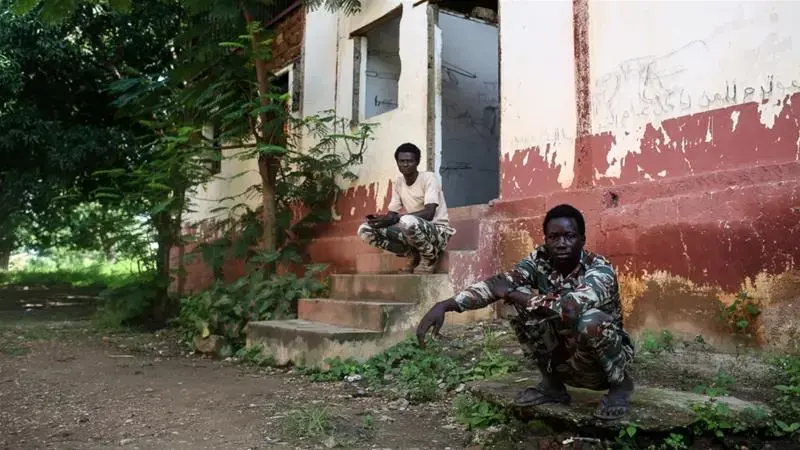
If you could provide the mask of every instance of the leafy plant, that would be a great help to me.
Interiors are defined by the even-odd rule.
[[[693,409],[695,413],[695,421],[693,424],[693,428],[696,434],[711,433],[718,438],[723,438],[726,432],[732,431],[736,428],[736,423],[728,405],[726,403],[717,401],[713,399],[705,403],[694,405]]]
[[[774,387],[778,394],[775,404],[778,416],[781,420],[776,421],[779,430],[783,433],[788,434],[792,434],[800,430],[800,390],[800,357],[794,356],[784,356],[778,358],[775,362],[777,367],[781,372],[782,382]]]
[[[459,422],[467,426],[469,430],[484,428],[509,422],[511,417],[502,407],[477,398],[470,394],[460,394],[453,400],[453,405],[456,417]]]
[[[725,396],[729,394],[729,390],[736,382],[736,378],[728,374],[722,369],[720,368],[715,376],[709,385],[704,384],[694,387],[693,392],[706,395],[713,397]]]
[[[92,319],[94,326],[100,329],[118,329],[126,326],[141,325],[149,321],[153,305],[157,303],[166,291],[161,279],[157,277],[152,273],[146,273],[117,285],[113,285],[100,294],[100,304]]]
[[[302,277],[290,272],[285,274],[267,277],[258,269],[229,285],[217,280],[210,289],[182,299],[177,323],[182,330],[185,342],[191,342],[197,336],[221,335],[236,349],[244,344],[244,330],[247,323],[251,321],[279,319],[294,316],[297,301],[301,298],[312,297],[324,287],[315,276],[324,269],[325,265],[308,265]]]
[[[755,334],[755,320],[761,313],[757,304],[752,301],[754,299],[746,292],[742,290],[737,293],[733,302],[729,305],[720,307],[720,312],[718,317],[725,325],[730,333],[752,339]]]
[[[276,361],[275,357],[267,352],[263,345],[258,344],[247,347],[243,347],[238,350],[235,355],[238,359],[248,364],[259,367],[267,367],[276,365]]]
[[[680,450],[687,449],[688,447],[685,442],[685,439],[683,435],[675,433],[671,433],[666,439],[665,437],[662,447],[667,449],[676,450]]]
[[[657,334],[650,330],[644,330],[642,333],[639,341],[641,350],[656,355],[667,352],[674,352],[674,336],[669,330],[663,329]]]

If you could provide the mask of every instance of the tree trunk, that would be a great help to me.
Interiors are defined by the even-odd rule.
[[[159,324],[165,324],[169,318],[171,312],[170,303],[170,299],[168,293],[170,278],[170,253],[174,244],[173,233],[173,226],[170,219],[170,214],[166,212],[162,212],[155,215],[153,221],[155,225],[157,237],[156,264],[156,283],[158,283],[160,294],[153,305],[152,316],[155,323]]]
[[[276,156],[260,155],[258,159],[258,163],[262,184],[263,206],[263,224],[262,249],[268,252],[273,252],[277,250],[277,225],[276,184],[277,172],[280,166],[280,161]],[[268,71],[265,60],[259,56],[261,48],[261,39],[258,33],[250,33],[252,49],[255,55],[254,62],[257,80],[257,88],[261,101],[261,106],[268,106],[270,101],[268,97],[269,89]],[[262,131],[261,140],[266,141],[258,143],[270,144],[271,137],[262,132],[271,121],[269,115],[265,112],[260,112],[259,117],[260,127]],[[244,8],[243,13],[249,28],[253,19],[249,12]],[[259,140],[258,133],[255,138]]]
[[[276,195],[275,184],[279,161],[275,158],[261,155],[258,160],[259,170],[262,182],[263,208],[263,224],[262,249],[268,252],[273,252],[277,250],[277,235],[276,231],[277,213]]]
[[[11,251],[10,250],[0,249],[0,272],[4,271],[8,271],[9,268]]]

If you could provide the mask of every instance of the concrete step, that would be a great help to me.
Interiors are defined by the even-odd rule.
[[[416,303],[423,299],[437,298],[442,295],[442,288],[451,285],[449,275],[445,274],[417,275],[367,274],[337,274],[331,276],[331,298],[341,300],[373,300]]]
[[[356,256],[356,272],[359,274],[395,274],[408,263],[408,258],[400,257],[388,252],[383,252],[379,253],[363,253]],[[438,263],[436,268],[435,273],[448,273],[449,265],[449,259],[448,252],[444,252],[443,256]]]
[[[378,352],[372,348],[374,344],[366,345],[370,351],[365,351],[360,348],[359,343],[368,343],[381,338],[382,333],[376,331],[345,327],[304,320],[296,319],[294,320],[260,321],[248,323],[245,331],[247,336],[246,343],[248,348],[258,344],[263,346],[266,354],[273,356],[279,364],[286,364],[290,362],[300,365],[312,365],[319,364],[323,365],[326,359],[338,356],[344,359],[348,357],[363,357]]]
[[[301,299],[298,303],[298,319],[345,327],[382,332],[386,330],[396,321],[401,320],[408,311],[413,307],[415,303],[407,303],[372,301],[357,300],[353,301],[330,299]]]

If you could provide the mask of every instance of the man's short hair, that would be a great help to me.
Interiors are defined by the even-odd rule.
[[[394,156],[396,161],[397,160],[401,152],[411,153],[415,155],[417,163],[421,161],[421,152],[419,148],[415,145],[411,143],[404,143],[397,147]]]
[[[543,222],[543,233],[546,233],[546,225],[552,220],[559,218],[563,218],[574,219],[578,228],[578,231],[581,236],[585,236],[585,221],[581,212],[574,207],[568,204],[561,204],[554,207],[547,212]]]

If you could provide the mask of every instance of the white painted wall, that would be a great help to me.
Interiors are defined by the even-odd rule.
[[[611,165],[603,176],[619,177],[621,161],[628,153],[639,152],[639,143],[647,123],[657,124],[662,120],[747,102],[769,100],[760,107],[762,122],[771,127],[782,106],[778,103],[787,95],[800,90],[800,8],[796,2],[747,1],[645,2],[616,2],[596,1],[590,3],[590,35],[592,103],[592,125],[594,133],[610,131],[616,136],[616,143],[607,157]]]
[[[501,151],[504,156],[519,150],[537,147],[543,157],[548,144],[552,147],[547,157],[548,162],[555,151],[555,164],[561,167],[558,179],[562,186],[568,187],[573,179],[574,147],[576,120],[572,2],[560,1],[500,0],[499,11],[501,58],[500,88],[501,92]]]
[[[499,195],[499,135],[500,131],[499,110],[499,82],[498,27],[442,12],[439,15],[438,24],[442,34],[441,63],[441,158],[437,160],[437,170],[441,175],[441,180],[448,206],[453,207],[486,203]]]
[[[254,209],[261,204],[261,196],[256,192],[248,192],[248,188],[261,182],[256,159],[241,160],[235,156],[242,150],[223,150],[223,159],[221,163],[221,171],[215,178],[206,184],[198,187],[190,196],[192,211],[185,215],[184,221],[191,224],[210,219],[227,219],[229,213],[225,211],[213,211],[219,208],[229,208],[242,203],[246,204],[249,208]],[[238,209],[234,213],[238,216],[245,211]],[[237,198],[225,199],[233,196]]]

